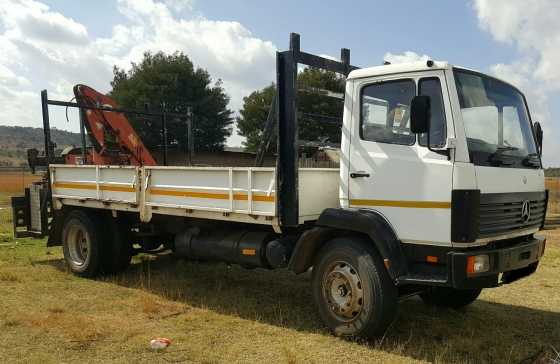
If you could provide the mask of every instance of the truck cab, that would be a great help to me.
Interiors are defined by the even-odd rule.
[[[344,208],[372,208],[379,212],[389,221],[404,244],[427,244],[436,246],[461,248],[486,245],[491,242],[535,233],[541,225],[545,211],[545,197],[544,176],[525,98],[519,90],[505,82],[486,75],[440,62],[428,62],[388,65],[357,70],[350,73],[347,84],[341,152],[347,157],[341,159],[340,205]],[[414,133],[411,129],[411,101],[417,96],[428,96],[430,101],[429,147],[427,133]],[[527,214],[522,216],[523,205],[526,201]],[[469,202],[469,206],[456,206]]]

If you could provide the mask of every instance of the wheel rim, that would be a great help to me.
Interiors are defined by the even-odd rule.
[[[81,266],[85,264],[88,258],[91,246],[89,235],[82,226],[77,225],[73,225],[70,229],[67,237],[68,249],[70,257],[71,263],[77,266]]]
[[[323,283],[323,296],[327,303],[330,312],[339,320],[348,322],[356,319],[359,315],[363,307],[363,289],[361,280],[356,269],[346,262],[336,262],[329,267],[324,276]]]

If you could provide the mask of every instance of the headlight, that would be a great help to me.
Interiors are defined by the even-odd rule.
[[[467,259],[467,274],[471,275],[479,273],[488,272],[490,269],[490,261],[488,255],[478,255],[474,256],[469,256]]]

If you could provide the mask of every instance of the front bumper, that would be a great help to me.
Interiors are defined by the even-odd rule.
[[[479,249],[472,251],[461,252],[453,251],[448,253],[448,284],[454,288],[462,289],[495,287],[504,284],[510,283],[527,276],[535,272],[539,261],[543,254],[546,242],[546,238],[542,236],[535,236],[527,240],[520,242],[515,245],[502,248]],[[468,256],[488,255],[490,264],[488,272],[471,274],[467,273],[467,268]]]

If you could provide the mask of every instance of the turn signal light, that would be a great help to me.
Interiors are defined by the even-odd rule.
[[[429,263],[438,263],[438,257],[436,256],[426,256],[426,261]]]
[[[487,272],[490,270],[489,255],[478,255],[476,256],[469,256],[467,259],[467,274],[474,274]]]

